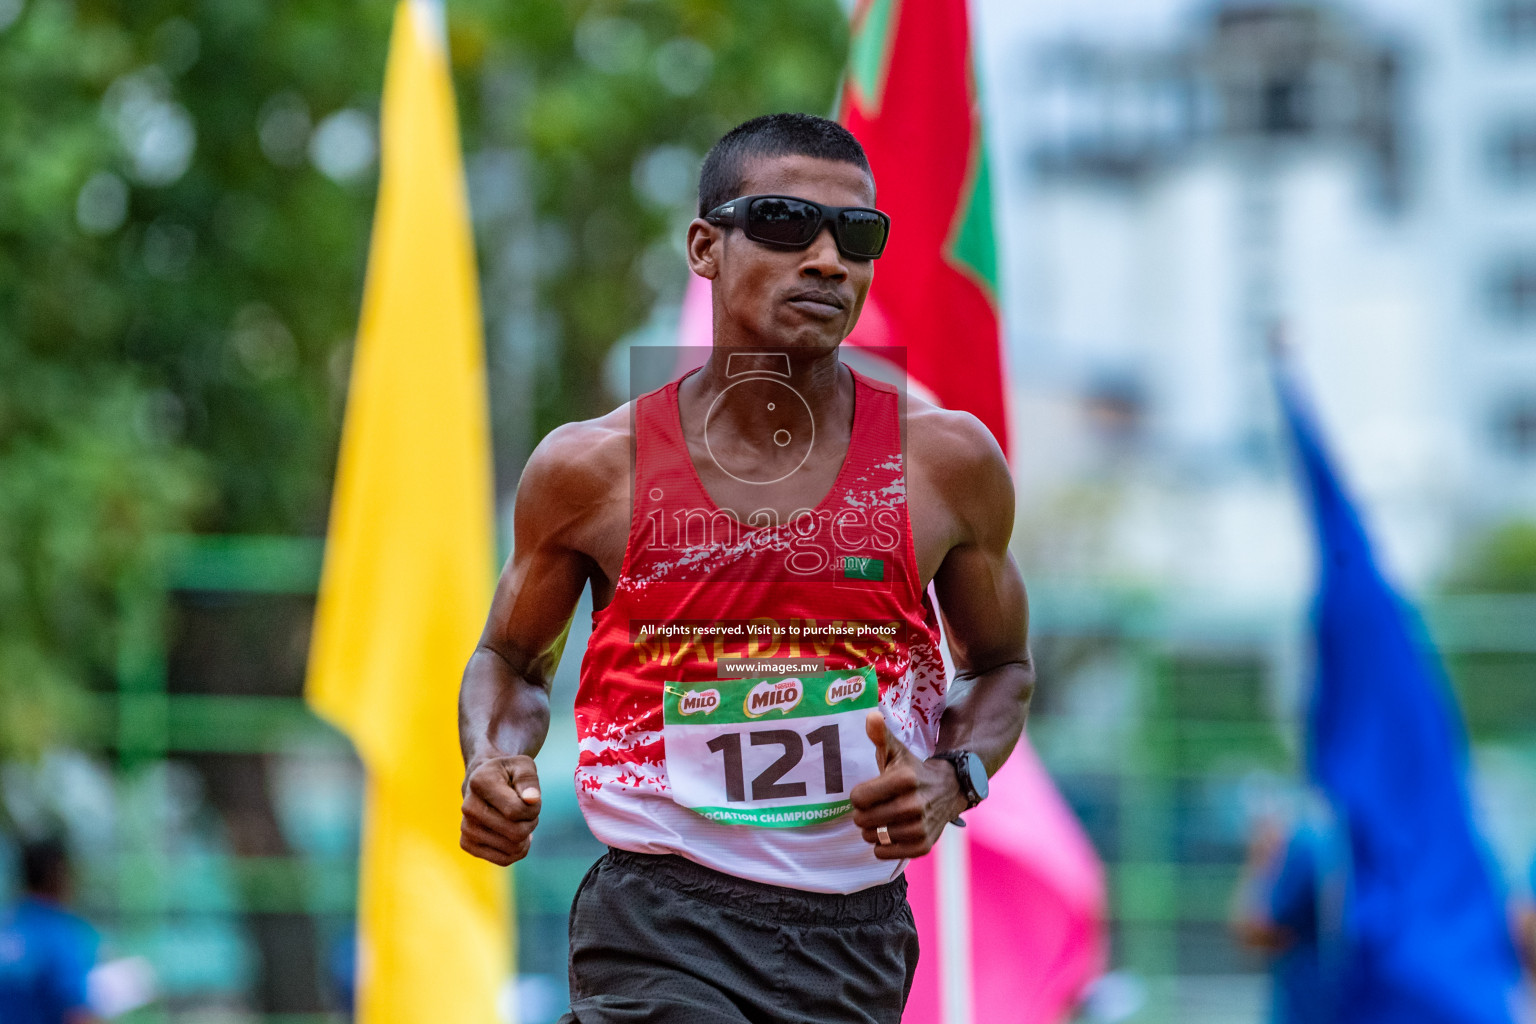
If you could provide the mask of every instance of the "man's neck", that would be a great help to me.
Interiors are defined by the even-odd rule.
[[[818,424],[842,414],[845,374],[836,348],[810,354],[791,349],[743,348],[716,346],[700,371],[684,384],[694,391],[694,400],[713,406],[717,397],[735,384],[750,378],[767,378],[785,383],[805,404]],[[763,406],[755,402],[723,402],[716,408],[711,418],[728,422],[733,432],[743,436],[767,436],[796,410]]]

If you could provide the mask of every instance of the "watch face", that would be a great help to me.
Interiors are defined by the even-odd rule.
[[[971,785],[978,801],[987,797],[988,793],[988,777],[983,763],[979,755],[974,752],[966,752],[966,765]]]

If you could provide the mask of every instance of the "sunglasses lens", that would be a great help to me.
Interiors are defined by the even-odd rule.
[[[888,234],[888,223],[884,217],[872,210],[847,210],[840,214],[838,228],[839,244],[850,255],[873,258],[882,252]]]
[[[762,242],[790,246],[802,246],[810,242],[820,225],[820,212],[816,207],[790,199],[778,198],[764,198],[752,201],[748,211],[747,230],[748,236]]]

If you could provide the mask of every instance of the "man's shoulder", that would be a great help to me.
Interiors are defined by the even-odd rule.
[[[965,411],[944,409],[909,393],[907,400],[907,444],[915,469],[942,477],[973,481],[978,473],[991,478],[1008,478],[1008,465],[1000,446],[991,432],[977,417]]]
[[[929,515],[941,509],[953,527],[952,537],[958,542],[978,542],[1005,545],[1013,527],[1014,487],[1007,461],[993,433],[971,413],[945,409],[909,395],[907,402],[907,444],[910,478],[915,490],[914,516],[924,509]]]
[[[530,456],[523,472],[520,489],[531,486],[538,490],[574,487],[583,490],[594,485],[612,485],[616,474],[626,474],[630,455],[631,420],[630,406],[626,404],[601,417],[567,423],[557,427],[543,438]]]
[[[632,403],[626,403],[601,416],[589,419],[568,422],[551,430],[535,449],[534,458],[545,452],[555,451],[568,458],[583,449],[594,449],[594,455],[600,456],[612,448],[622,449],[627,445],[631,430]]]

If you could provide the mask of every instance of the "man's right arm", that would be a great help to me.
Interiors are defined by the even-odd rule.
[[[610,499],[611,476],[599,471],[601,427],[591,424],[570,424],[551,433],[531,456],[520,482],[514,513],[514,551],[499,580],[484,631],[463,675],[459,703],[460,742],[466,766],[460,846],[471,854],[504,866],[525,857],[542,802],[534,759],[548,731],[550,685],[580,594],[596,569],[587,539],[597,513]]]

